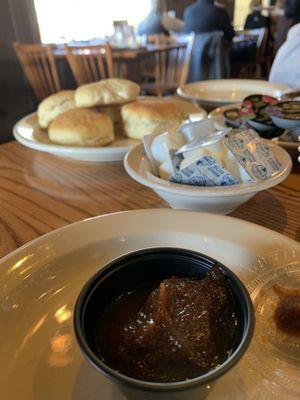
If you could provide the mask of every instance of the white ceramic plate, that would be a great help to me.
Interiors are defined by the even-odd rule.
[[[221,129],[219,130],[227,129],[228,127],[226,124],[224,116],[224,112],[230,109],[235,108],[239,108],[241,107],[241,103],[236,103],[234,104],[230,104],[223,106],[218,107],[210,112],[208,116],[208,118],[213,118],[214,120],[214,125],[216,129]]]
[[[251,198],[260,191],[265,190],[278,184],[284,180],[290,173],[292,166],[292,161],[289,155],[284,150],[272,143],[268,142],[268,144],[282,165],[282,169],[276,173],[273,177],[259,182],[246,184],[244,183],[236,185],[228,186],[201,187],[175,183],[159,178],[152,173],[152,169],[144,152],[144,146],[140,144],[129,151],[124,160],[124,165],[127,172],[132,178],[141,184],[152,189],[174,209],[208,212],[223,214],[228,214]]]
[[[139,143],[140,142],[121,135],[117,136],[115,141],[110,145],[103,147],[82,147],[66,146],[54,144],[49,140],[47,132],[39,128],[38,124],[37,113],[33,113],[21,119],[14,127],[13,132],[15,138],[22,144],[36,150],[53,154],[53,155],[65,157],[83,161],[101,162],[108,161],[122,161],[124,157],[130,148]]]
[[[224,112],[233,108],[241,108],[241,103],[237,103],[235,104],[222,106],[217,108],[213,110],[209,113],[208,118],[213,118],[216,129],[222,129],[227,128],[226,122],[224,116]],[[270,130],[270,126],[266,125],[260,123],[255,121],[249,120],[248,123],[252,128],[256,130],[261,132]]]
[[[259,280],[271,267],[273,280],[277,268],[292,270],[299,266],[300,244],[264,228],[237,219],[215,215],[158,209],[118,213],[95,218],[70,225],[46,235],[22,247],[0,261],[0,326],[0,361],[0,386],[1,400],[124,400],[111,383],[90,367],[81,353],[75,340],[72,322],[74,304],[83,285],[94,273],[106,263],[129,252],[145,248],[166,246],[190,249],[204,253],[222,262],[235,272],[250,289],[255,304],[260,288],[269,279]],[[231,371],[220,379],[208,399],[215,400],[292,399],[292,392],[286,382],[260,368],[261,364],[256,368],[257,348],[258,343],[255,338],[241,362]],[[277,361],[270,352],[266,357],[273,368],[277,368]],[[294,372],[293,366],[287,365],[285,372],[288,376]],[[293,389],[299,395],[300,387],[294,385]],[[261,334],[257,323],[255,336]],[[300,277],[294,273],[294,280]]]
[[[227,104],[233,104],[238,102],[242,102],[244,98],[254,93],[259,94],[263,94],[278,98],[291,89],[286,86],[281,84],[274,84],[267,81],[259,80],[237,79],[224,79],[222,80],[212,80],[190,83],[178,88],[178,94],[185,98],[196,100],[202,105],[213,106],[215,107]]]
[[[213,110],[208,114],[208,118],[212,118],[214,121],[214,125],[216,129],[222,130],[228,128],[225,121],[224,116],[224,112],[232,108],[239,108],[242,103],[238,103],[233,105],[227,105],[219,107]],[[278,145],[283,148],[293,157],[297,156],[300,151],[300,143],[292,140],[289,134],[284,134],[280,137],[277,137],[270,140]]]
[[[83,161],[98,162],[122,161],[130,148],[141,142],[126,137],[120,133],[117,133],[114,142],[107,146],[103,147],[85,147],[65,146],[52,143],[49,139],[47,132],[39,128],[38,122],[37,113],[33,113],[25,117],[15,124],[13,131],[14,137],[22,144],[30,148],[40,151],[50,153],[57,156],[65,157]],[[185,109],[187,113],[191,109],[192,116],[198,120],[206,118],[207,114],[206,111],[197,105],[187,102],[183,102],[186,103]],[[154,97],[146,97],[150,99]],[[145,97],[141,97],[143,100]]]

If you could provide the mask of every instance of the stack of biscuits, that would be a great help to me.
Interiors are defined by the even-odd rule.
[[[141,139],[145,134],[159,133],[178,126],[192,113],[196,113],[198,109],[192,104],[178,99],[165,99],[147,98],[138,99],[140,88],[139,84],[123,79],[107,79],[81,86],[76,90],[66,90],[52,95],[41,102],[38,108],[38,121],[41,128],[48,131],[49,138],[53,143],[70,146],[83,146],[94,147],[108,145],[114,141],[116,132],[133,139]]]

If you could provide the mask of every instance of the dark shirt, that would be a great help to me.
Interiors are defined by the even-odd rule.
[[[260,11],[253,11],[252,13],[247,16],[244,28],[248,30],[249,29],[258,29],[263,28],[268,26],[268,18],[262,15]]]
[[[187,7],[184,12],[185,32],[194,32],[199,33],[215,31],[224,31],[224,36],[227,40],[231,41],[234,35],[234,31],[231,23],[229,15],[225,8],[218,7],[208,0],[198,0],[197,2]]]
[[[160,12],[152,11],[151,11],[145,19],[139,24],[138,29],[138,35],[143,35],[168,34],[168,31],[164,29],[164,28],[161,23],[161,19],[162,15]]]
[[[300,19],[300,0],[286,0],[285,3],[284,9],[285,11],[285,16],[294,20],[295,19],[297,23]]]

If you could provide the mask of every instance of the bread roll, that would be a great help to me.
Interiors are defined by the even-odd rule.
[[[200,110],[198,106],[189,101],[180,99],[181,98],[173,98],[167,101],[172,101],[176,108],[179,113],[181,113],[184,118],[188,118],[188,116],[192,114],[196,114],[200,112]]]
[[[140,100],[123,106],[121,111],[124,127],[125,134],[129,137],[135,139],[141,139],[144,135],[156,133],[161,133],[170,129],[176,128],[186,119],[188,114],[184,111],[182,112],[178,106],[174,101],[170,100],[148,99],[150,100]]]
[[[140,86],[137,84],[128,80],[122,79],[108,79],[88,84],[81,86],[76,90],[75,97],[76,105],[79,107],[91,107],[93,106],[104,105],[123,104],[136,99],[139,94],[140,90]]]
[[[39,104],[38,109],[38,121],[41,128],[47,129],[51,122],[59,115],[64,112],[76,107],[75,100],[75,90],[65,90],[51,95],[45,99]]]
[[[51,124],[48,131],[49,137],[52,142],[59,144],[73,146],[104,146],[112,142],[114,138],[113,124],[110,118],[106,114],[100,113],[92,109],[76,108],[59,115]]]
[[[121,109],[122,105],[116,105],[112,106],[98,106],[94,108],[103,113],[109,116],[113,122],[114,123],[119,123],[122,121],[121,114]]]

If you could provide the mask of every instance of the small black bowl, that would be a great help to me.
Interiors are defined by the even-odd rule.
[[[250,342],[254,326],[254,314],[251,299],[245,287],[232,271],[212,258],[193,251],[173,248],[152,248],[131,253],[115,260],[102,268],[89,280],[80,293],[74,310],[74,327],[77,340],[82,352],[91,364],[104,375],[118,384],[123,393],[130,399],[137,399],[141,400],[151,398],[161,400],[166,398],[187,399],[191,400],[204,398],[208,389],[214,381],[235,365],[245,352]],[[105,364],[96,354],[94,337],[95,325],[104,311],[114,299],[143,283],[161,280],[174,276],[183,277],[193,277],[202,278],[215,265],[221,268],[231,289],[238,319],[240,323],[236,348],[231,355],[223,364],[211,371],[198,377],[184,381],[168,383],[157,383],[138,380],[124,375]]]

